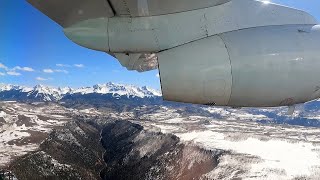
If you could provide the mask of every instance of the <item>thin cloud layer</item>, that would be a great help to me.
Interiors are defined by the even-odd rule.
[[[67,64],[56,64],[57,67],[64,67],[69,68],[74,67],[79,68],[83,68],[86,66],[83,64],[75,64],[71,65]]]
[[[43,69],[43,72],[46,73],[52,73],[50,74],[55,73],[63,73],[67,74],[70,73],[66,70],[56,69]]]
[[[46,73],[54,73],[54,70],[50,69],[43,69],[43,72]]]
[[[2,63],[0,63],[0,69],[2,69],[6,71],[7,72],[3,73],[1,72],[0,76],[10,75],[11,76],[19,76],[23,75],[19,72],[18,71],[28,72],[32,72],[36,71],[34,69],[30,67],[26,67],[16,66],[14,68],[10,68]]]
[[[4,69],[7,70],[8,68],[8,67],[1,63],[0,64],[0,69]]]
[[[83,64],[75,64],[71,65],[67,64],[55,64],[56,66],[61,68],[46,68],[39,71],[38,71],[31,67],[24,66],[20,66],[10,67],[4,64],[5,63],[0,63],[0,77],[3,76],[16,76],[16,77],[25,75],[23,73],[33,72],[39,74],[40,76],[38,76],[34,77],[34,80],[39,81],[46,81],[53,80],[53,78],[47,77],[40,77],[42,76],[38,73],[42,73],[51,74],[60,73],[69,74],[69,70],[65,70],[65,68],[83,68],[86,66]]]
[[[71,67],[71,65],[65,64],[56,64],[57,67]]]
[[[7,74],[11,76],[21,76],[21,73],[14,71],[8,71]]]
[[[39,81],[45,81],[50,80],[42,77],[37,77],[36,80]]]
[[[16,71],[16,70],[28,72],[32,72],[36,71],[32,68],[30,67],[23,67],[17,66],[15,67],[11,70]]]
[[[74,64],[74,66],[78,68],[81,68],[86,67],[82,64]]]
[[[56,69],[55,72],[68,74],[69,72],[66,70]]]

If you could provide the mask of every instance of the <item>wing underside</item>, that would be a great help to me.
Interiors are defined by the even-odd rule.
[[[97,18],[118,16],[127,17],[153,16],[158,15],[168,14],[187,11],[209,7],[219,5],[227,2],[231,0],[173,0],[175,1],[169,0],[27,0],[29,3],[45,14],[64,28],[72,25],[80,21]]]
[[[106,0],[28,0],[29,3],[46,15],[64,28],[72,25],[78,22],[90,19],[98,18],[103,17],[110,17],[114,16],[113,10],[109,4]]]
[[[117,16],[128,16],[132,17],[145,16],[150,16],[168,14],[187,11],[204,8],[216,6],[227,2],[231,0],[109,0],[110,5],[112,6]]]

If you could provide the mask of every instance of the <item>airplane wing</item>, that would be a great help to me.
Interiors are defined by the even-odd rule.
[[[30,4],[64,28],[70,27],[76,23],[91,19],[118,17],[130,17],[128,18],[154,16],[171,14],[180,12],[184,12],[199,9],[220,5],[228,2],[231,0],[156,0],[27,0]],[[151,53],[135,53],[131,54],[119,53],[109,53],[118,59],[123,66],[130,70],[135,70],[142,72],[152,70],[158,68],[157,57]]]
[[[318,22],[310,15],[302,11],[287,7],[270,3],[266,1],[250,0],[142,0],[27,0],[29,3],[63,27],[65,35],[71,40],[77,44],[87,48],[105,52],[114,56],[121,64],[129,70],[135,70],[141,72],[152,70],[158,68],[158,53],[187,44],[191,42],[228,32],[257,27],[287,25],[310,24],[315,24]]]
[[[187,11],[209,7],[219,5],[227,2],[231,0],[227,0],[158,0],[28,0],[29,3],[56,22],[65,28],[77,22],[85,20],[103,17],[123,16],[128,17],[153,16],[156,15],[168,14]]]
[[[98,18],[103,17],[110,17],[114,16],[113,10],[111,8],[107,0],[102,0],[28,0],[29,3],[46,15],[60,25],[65,28],[74,24],[78,22],[90,19]]]

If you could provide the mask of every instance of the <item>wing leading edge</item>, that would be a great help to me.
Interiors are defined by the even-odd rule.
[[[72,25],[78,22],[90,19],[105,17],[110,17],[114,16],[113,10],[109,4],[106,0],[28,0],[29,3],[46,15],[64,28]]]

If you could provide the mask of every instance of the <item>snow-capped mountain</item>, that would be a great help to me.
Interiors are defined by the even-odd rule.
[[[34,88],[30,88],[23,86],[13,85],[7,84],[0,84],[0,92],[5,91],[17,90],[23,92],[29,92]]]
[[[30,97],[35,97],[36,99],[40,99],[44,101],[53,101],[60,100],[63,96],[62,90],[61,92],[60,89],[51,88],[46,86],[41,85],[37,85],[31,90],[33,91],[29,91],[27,96]]]
[[[102,94],[111,94],[115,96],[140,97],[141,98],[150,97],[161,96],[161,93],[153,89],[143,86],[145,87],[139,87],[131,85],[126,85],[113,83],[109,82],[111,83],[103,84],[99,84],[95,85],[92,87],[86,87],[77,89],[73,91],[69,94],[95,94],[93,93]]]
[[[146,98],[159,97],[162,95],[159,91],[146,87],[139,87],[131,85],[117,84],[112,82],[105,84],[98,84],[91,87],[84,87],[76,89],[73,89],[69,87],[60,88],[55,88],[42,85],[38,85],[32,88],[21,86],[12,85],[0,84],[0,100],[8,100],[27,101],[25,100],[34,101],[46,101],[44,102],[58,101],[62,99],[67,96],[84,95],[90,95],[94,94],[101,95],[110,95],[113,97],[141,98]]]

